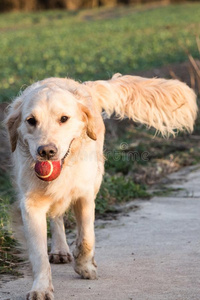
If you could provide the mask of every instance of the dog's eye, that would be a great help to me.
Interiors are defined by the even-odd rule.
[[[61,123],[64,123],[70,118],[66,116],[62,116],[60,120]]]
[[[36,120],[34,117],[29,117],[27,120],[28,124],[32,126],[36,126],[37,121]]]

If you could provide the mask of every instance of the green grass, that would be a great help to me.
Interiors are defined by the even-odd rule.
[[[150,199],[150,194],[146,191],[146,187],[144,185],[136,184],[130,179],[132,178],[125,178],[124,176],[120,175],[111,176],[107,173],[106,173],[103,180],[102,185],[96,199],[96,212],[97,216],[103,215],[108,211],[112,211],[113,205],[117,203],[118,204],[127,202],[136,198]]]
[[[82,11],[71,13],[64,11],[51,11],[35,13],[12,13],[2,14],[0,20],[1,43],[0,52],[1,59],[0,64],[1,73],[0,78],[0,101],[8,101],[16,95],[20,89],[33,82],[51,76],[72,77],[78,80],[109,78],[113,73],[118,72],[125,74],[132,73],[136,70],[147,69],[167,64],[186,60],[186,55],[182,47],[188,48],[193,55],[197,55],[197,49],[195,45],[195,34],[199,34],[199,26],[200,4],[195,3],[176,5],[151,9],[143,7],[136,8],[114,8],[107,14],[105,9],[90,11]]]
[[[21,260],[13,254],[17,252],[15,248],[17,245],[17,243],[13,236],[10,215],[9,210],[10,212],[10,205],[14,200],[13,195],[14,197],[13,189],[10,182],[9,177],[0,170],[0,196],[1,194],[0,201],[0,274],[17,274],[19,273],[16,271],[17,263]]]

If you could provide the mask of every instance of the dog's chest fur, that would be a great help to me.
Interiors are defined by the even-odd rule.
[[[62,215],[74,200],[75,201],[80,198],[93,199],[98,191],[100,186],[104,170],[103,150],[98,143],[93,142],[86,146],[84,146],[82,151],[77,151],[74,155],[72,154],[64,163],[60,176],[55,180],[51,182],[44,182],[36,177],[33,167],[28,159],[23,164],[23,168],[21,172],[17,171],[17,182],[21,189],[20,193],[22,200],[26,201],[26,205],[30,207],[30,209],[39,206],[44,207],[49,213],[53,217]],[[15,155],[21,155],[21,152],[16,151]],[[22,157],[19,159],[15,159],[15,161],[21,161]],[[30,167],[26,166],[30,163]]]

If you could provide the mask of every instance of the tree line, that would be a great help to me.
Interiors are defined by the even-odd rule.
[[[112,6],[117,5],[121,5],[138,4],[154,2],[177,3],[186,2],[183,0],[129,0],[0,0],[0,12],[17,10],[30,11],[38,10],[53,9],[60,9],[75,10],[83,8],[89,8],[112,5]],[[200,2],[200,0],[188,0],[191,2],[193,1]]]

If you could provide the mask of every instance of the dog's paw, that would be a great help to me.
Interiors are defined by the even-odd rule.
[[[49,291],[44,292],[40,291],[31,291],[27,294],[26,299],[27,300],[54,300],[54,297],[53,292]]]
[[[74,268],[75,272],[79,274],[82,278],[87,279],[92,279],[90,280],[98,279],[97,268],[97,266],[93,258],[91,261],[84,262],[80,263],[81,262],[75,262]]]
[[[49,256],[49,261],[50,263],[59,264],[64,263],[62,264],[66,263],[70,263],[72,260],[72,255],[68,252],[65,253],[61,251],[57,253],[50,253]]]

